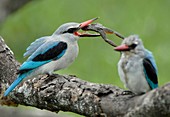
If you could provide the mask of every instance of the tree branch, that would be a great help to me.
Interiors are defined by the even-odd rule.
[[[13,81],[16,77],[16,73],[18,66],[19,68],[19,63],[15,60],[14,56],[9,48],[4,42],[2,38],[0,38],[0,91],[1,97],[0,104],[3,105],[17,106],[18,104],[35,107],[41,109],[45,109],[53,112],[64,111],[68,111],[76,113],[87,116],[104,116],[113,117],[117,116],[132,117],[137,117],[141,116],[150,117],[157,117],[170,116],[170,83],[167,84],[157,89],[151,91],[143,95],[137,96],[131,94],[125,95],[123,92],[124,90],[117,87],[116,86],[100,84],[92,83],[79,79],[74,76],[64,75],[59,75],[55,74],[55,75],[49,77],[45,76],[41,76],[26,81],[18,86],[15,90],[10,93],[8,97],[3,97],[3,94],[6,89]]]

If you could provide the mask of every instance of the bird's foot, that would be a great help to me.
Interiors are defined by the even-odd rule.
[[[126,90],[122,92],[122,95],[136,95],[134,93],[128,90]]]
[[[137,94],[138,96],[146,94],[146,92],[142,92],[142,93]]]
[[[72,77],[78,77],[75,75],[68,75]]]
[[[46,73],[47,77],[55,77],[59,75],[60,74],[55,74],[51,73],[53,74]]]

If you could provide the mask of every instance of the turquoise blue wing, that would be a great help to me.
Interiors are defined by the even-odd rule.
[[[32,54],[42,45],[48,40],[52,37],[50,36],[44,36],[46,37],[42,37],[38,39],[37,39],[33,42],[32,42],[28,48],[27,47],[26,51],[23,56],[26,57],[31,55]]]
[[[4,96],[7,96],[19,83],[25,78],[29,75],[29,72],[24,74],[19,75],[15,81],[10,85],[6,91],[5,90]]]
[[[156,69],[154,64],[153,66],[153,60],[147,59],[149,58],[144,58],[143,63],[145,77],[151,89],[157,88],[158,86],[158,82],[157,71],[157,67]]]
[[[67,44],[66,42],[58,41],[49,41],[47,42],[42,45],[29,57],[27,61],[24,62],[21,66],[19,70],[19,73],[24,73],[31,70],[39,67],[54,60],[58,60],[60,58],[64,55],[66,50],[67,50]]]
[[[151,52],[148,50],[146,50],[145,53],[146,58],[150,60],[151,63],[156,71],[157,76],[158,75],[158,71],[156,63],[154,58],[152,52]]]

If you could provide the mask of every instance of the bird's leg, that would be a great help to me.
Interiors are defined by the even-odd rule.
[[[46,73],[47,77],[55,77],[60,74],[48,73]]]
[[[68,75],[72,77],[78,77],[75,75]]]
[[[50,77],[50,74],[48,73],[46,73],[47,77]]]
[[[52,73],[46,73],[47,77],[54,76],[54,74]]]

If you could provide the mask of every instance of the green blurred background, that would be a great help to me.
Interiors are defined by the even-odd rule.
[[[152,51],[155,57],[157,64],[159,72],[159,84],[160,86],[164,84],[169,81],[168,74],[170,67],[170,48],[169,40],[170,22],[169,24],[170,16],[170,0],[156,0],[152,1],[144,0],[136,1],[138,0],[127,0],[129,1],[121,0],[67,0],[34,0],[13,14],[9,16],[3,24],[1,24],[0,30],[0,34],[5,40],[8,45],[13,51],[17,60],[22,63],[22,62],[27,59],[22,56],[28,46],[32,42],[36,39],[43,36],[50,35],[62,24],[68,22],[80,22],[96,17],[100,17],[97,22],[117,31],[125,36],[128,36],[132,34],[138,34],[142,39],[144,43],[145,47]],[[117,65],[120,55],[119,53],[115,52],[111,46],[106,43],[99,37],[95,38],[82,38],[79,42],[80,52],[78,57],[74,63],[71,66],[64,70],[59,71],[56,73],[63,74],[70,74],[75,75],[84,80],[97,83],[113,84],[123,88],[123,85],[119,79],[117,71]],[[120,39],[113,35],[108,35],[108,37],[118,44],[122,43]]]

